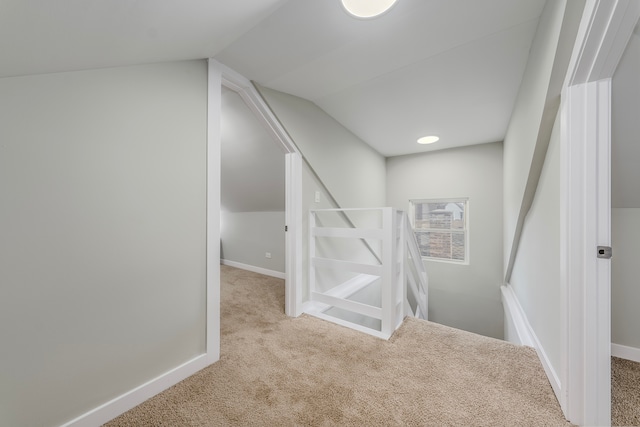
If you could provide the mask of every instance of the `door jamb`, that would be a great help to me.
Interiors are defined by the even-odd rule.
[[[564,414],[571,422],[581,425],[610,425],[610,329],[611,315],[610,292],[610,260],[597,259],[596,245],[610,246],[610,149],[611,79],[640,16],[640,2],[633,0],[587,0],[564,86],[562,97],[561,192],[561,262],[562,306],[562,392],[559,398]]]
[[[295,144],[252,83],[239,73],[213,59],[209,59],[209,68],[217,70],[221,76],[221,85],[226,87],[238,93],[257,119],[278,144],[285,154],[285,219],[286,223],[285,258],[285,313],[290,316],[297,317],[302,313],[302,294],[301,290],[302,282],[302,214],[301,210],[302,202],[302,156]],[[209,147],[214,150],[220,150],[220,140],[215,147]],[[218,179],[217,186],[221,184]]]

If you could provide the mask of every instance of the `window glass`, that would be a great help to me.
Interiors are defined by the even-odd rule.
[[[411,200],[412,219],[415,233],[423,258],[428,258],[466,262],[467,258],[467,199],[448,199],[446,200]]]

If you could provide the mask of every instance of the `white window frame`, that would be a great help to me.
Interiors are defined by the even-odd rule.
[[[423,260],[433,261],[446,263],[450,263],[458,265],[469,265],[470,261],[469,238],[470,229],[469,216],[469,197],[461,197],[459,198],[448,198],[426,199],[413,199],[409,200],[409,218],[414,234],[418,231],[437,232],[451,232],[462,233],[464,236],[464,243],[465,247],[464,256],[464,260],[458,260],[445,258],[441,258],[429,256],[422,256]],[[459,231],[436,229],[424,229],[416,230],[415,225],[415,205],[424,203],[464,203],[464,227]]]

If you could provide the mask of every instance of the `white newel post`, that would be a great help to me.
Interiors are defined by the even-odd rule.
[[[393,248],[395,231],[394,222],[394,218],[391,208],[382,208],[382,214],[384,235],[382,246],[382,266],[383,270],[381,292],[382,323],[381,328],[383,333],[390,335],[395,331],[393,308],[395,304],[393,280],[394,276],[394,257]]]

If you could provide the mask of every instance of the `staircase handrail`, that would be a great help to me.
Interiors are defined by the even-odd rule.
[[[428,311],[428,276],[424,265],[415,233],[411,225],[408,220],[408,217],[405,211],[405,240],[416,272],[418,273],[417,276],[412,274],[417,285],[418,285],[418,289],[412,289],[416,297],[416,301],[420,310],[422,315],[425,316]],[[412,273],[413,273],[411,269],[406,269]],[[409,280],[407,286],[411,283]]]

